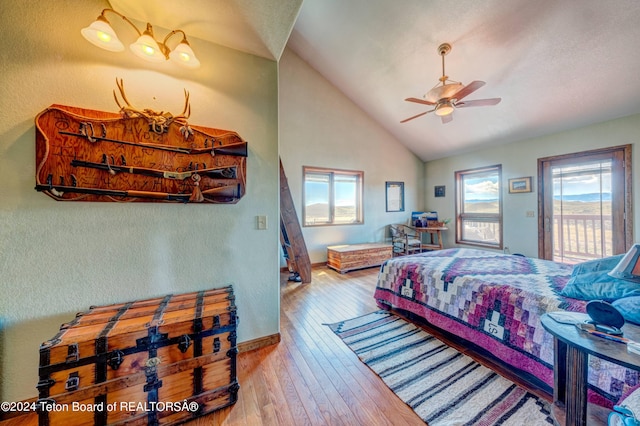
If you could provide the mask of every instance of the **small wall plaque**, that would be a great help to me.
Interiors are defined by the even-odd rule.
[[[519,178],[509,179],[509,193],[523,193],[532,192],[532,177],[523,177]]]

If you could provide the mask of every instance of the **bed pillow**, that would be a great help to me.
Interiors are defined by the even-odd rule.
[[[626,321],[636,324],[640,325],[640,296],[635,296],[633,297],[628,297],[617,300],[612,303],[612,304],[622,315]]]
[[[622,254],[613,256],[584,262],[575,265],[572,271],[572,277],[580,275],[587,273],[603,271],[612,271],[615,267],[626,254]]]
[[[611,302],[622,298],[634,296],[640,296],[640,284],[625,280],[613,278],[607,274],[618,263],[609,258],[592,261],[577,265],[572,276],[560,294],[567,297],[583,300],[603,300]],[[609,268],[612,263],[614,265]]]
[[[607,271],[585,273],[572,277],[561,292],[562,296],[583,300],[603,300],[611,302],[622,298],[634,296],[640,296],[640,284],[629,281],[614,278],[608,275]]]

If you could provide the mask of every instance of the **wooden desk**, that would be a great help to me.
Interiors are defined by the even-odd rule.
[[[541,324],[554,338],[554,404],[558,406],[564,406],[566,417],[566,426],[580,426],[587,425],[587,384],[588,356],[590,354],[602,359],[636,370],[640,370],[640,355],[628,352],[625,344],[616,342],[593,336],[579,330],[572,324],[564,324],[557,322],[546,314],[541,316]],[[622,329],[626,337],[636,341],[640,341],[640,327],[632,324],[625,324]]]
[[[422,246],[422,250],[439,250],[443,249],[443,243],[442,239],[441,232],[449,229],[446,227],[414,227],[415,231],[419,234],[419,239],[423,242]],[[425,242],[422,236],[424,234],[428,235],[427,242]]]

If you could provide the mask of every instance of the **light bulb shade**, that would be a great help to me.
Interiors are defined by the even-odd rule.
[[[166,60],[166,58],[162,52],[160,46],[150,34],[146,30],[137,40],[136,42],[130,45],[130,50],[137,56],[151,62],[162,62]]]
[[[435,111],[435,114],[439,116],[444,116],[448,115],[452,113],[454,109],[450,102],[446,102],[441,104],[437,107]]]
[[[437,86],[433,88],[428,92],[424,95],[424,99],[431,102],[436,103],[444,98],[453,98],[455,94],[463,88],[463,85],[460,83],[449,83],[441,86]]]
[[[640,282],[640,244],[634,244],[612,271],[607,274],[613,277],[636,282]]]
[[[200,61],[196,57],[188,42],[183,39],[169,55],[169,58],[174,62],[182,66],[189,68],[198,68],[200,65]]]
[[[81,30],[81,33],[86,40],[99,47],[108,51],[119,52],[124,50],[124,46],[118,38],[113,29],[105,18],[100,17],[89,26]]]

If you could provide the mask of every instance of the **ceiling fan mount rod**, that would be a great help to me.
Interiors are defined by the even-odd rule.
[[[444,57],[450,52],[452,48],[450,44],[448,43],[442,43],[438,48],[438,53],[441,55],[442,59],[442,77],[439,78],[439,81],[444,85],[448,79],[448,77],[445,73],[445,62]]]

